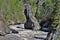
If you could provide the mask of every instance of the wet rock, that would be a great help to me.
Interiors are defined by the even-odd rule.
[[[10,30],[10,33],[18,33],[18,31],[22,31],[25,27],[24,28],[24,24],[17,24],[15,25],[11,25],[9,26]]]

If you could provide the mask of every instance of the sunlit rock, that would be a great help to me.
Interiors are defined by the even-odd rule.
[[[15,25],[10,25],[9,27],[12,32],[16,31],[14,32],[16,32],[20,31],[24,29],[24,24],[19,24]]]
[[[8,34],[4,37],[6,37],[6,40],[21,40],[20,35],[18,34]]]

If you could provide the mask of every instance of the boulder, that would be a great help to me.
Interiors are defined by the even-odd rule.
[[[31,30],[22,30],[24,31],[19,31],[20,37],[22,37],[22,40],[35,40],[33,31]]]
[[[21,40],[20,35],[18,34],[7,34],[6,36],[5,34],[6,40]]]
[[[25,8],[24,12],[27,20],[25,24],[25,28],[37,30],[41,29],[40,28],[40,26],[37,20],[33,15],[31,10],[31,6],[28,2],[26,5],[25,3]]]
[[[27,20],[24,26],[25,26],[25,29],[33,29],[34,25],[34,24],[30,19],[28,20]]]
[[[9,27],[11,31],[15,33],[16,32],[20,31],[24,29],[24,24],[18,24],[16,25],[10,25]]]

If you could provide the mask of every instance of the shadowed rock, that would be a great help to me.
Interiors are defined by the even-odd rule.
[[[53,39],[51,40],[57,40],[57,39],[60,35],[60,24],[58,24],[56,30],[56,31],[52,36]],[[58,38],[58,40],[59,40],[59,39]]]
[[[6,40],[33,40],[35,39],[30,36],[26,36],[31,34],[24,34],[26,35],[22,34],[24,35],[20,34],[9,34],[5,36],[6,38]]]
[[[27,3],[26,5],[25,3],[25,8],[24,12],[27,20],[25,24],[25,28],[30,29],[39,30],[40,28],[40,26],[37,20],[33,15],[31,11],[31,7],[29,3]]]

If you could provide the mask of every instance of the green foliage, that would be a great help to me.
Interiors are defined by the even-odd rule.
[[[45,11],[42,5],[39,5],[38,8],[36,15],[37,20],[38,19],[42,19],[44,16],[44,11]]]
[[[36,12],[36,10],[37,6],[36,8],[37,3],[36,5],[37,1],[38,0],[29,0],[29,2],[31,5],[31,10],[34,16]]]
[[[59,0],[45,0],[45,3],[41,4],[43,5],[37,4],[36,17],[38,20],[38,21],[43,19],[44,20],[48,20],[46,19],[51,18],[53,22],[52,21],[51,27],[52,25],[53,29],[56,29],[56,25],[59,24],[60,24],[60,20],[59,22],[60,18],[60,4]],[[59,15],[59,16],[58,17],[58,15]]]
[[[10,0],[11,8],[14,15],[17,21],[23,22],[25,18],[23,11],[24,11],[24,7],[21,1],[17,0]]]
[[[14,21],[12,22],[19,23],[17,22],[21,23],[25,23],[26,19],[24,15],[24,6],[22,2],[18,0],[0,0],[0,5],[1,7],[0,8],[4,9],[3,10],[3,15],[9,25],[9,21]]]
[[[49,18],[50,18],[51,15],[54,7],[54,5],[55,1],[53,4],[52,0],[45,0],[45,1],[41,6],[38,2],[37,7],[36,13],[37,11],[36,16],[39,21],[40,18],[40,20],[44,19],[45,20]]]
[[[60,40],[60,34],[57,38],[57,40]]]
[[[47,6],[51,8],[54,8],[55,2],[55,0],[45,0],[46,7]]]
[[[54,1],[56,2],[55,7],[56,10],[54,11],[54,15],[52,16],[54,20],[53,19],[52,26],[52,27],[56,29],[56,25],[59,24],[60,24],[60,15],[59,17],[60,11],[60,2],[58,0]],[[54,27],[54,25],[55,25],[55,26]]]

